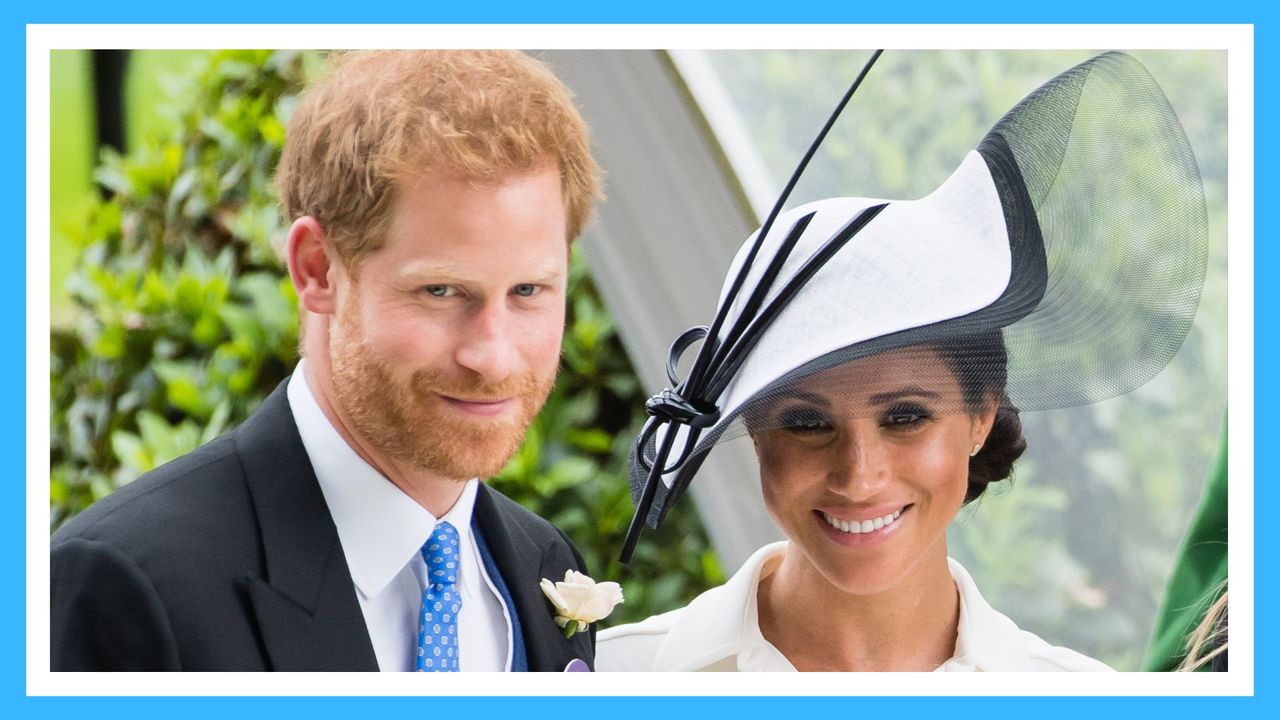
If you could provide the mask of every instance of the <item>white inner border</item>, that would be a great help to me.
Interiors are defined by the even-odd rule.
[[[584,25],[562,26],[516,25],[28,25],[27,30],[27,568],[27,693],[35,695],[604,695],[620,694],[703,695],[1250,695],[1254,692],[1253,481],[1253,157],[1254,28],[1248,25],[1056,25],[1052,26],[832,25]],[[671,49],[891,48],[908,49],[1068,49],[1112,47],[1126,49],[1211,49],[1228,51],[1228,332],[1229,464],[1234,478],[1229,496],[1231,605],[1231,672],[1220,674],[1125,673],[1081,676],[1063,673],[1026,674],[1013,683],[998,674],[885,674],[834,678],[824,674],[777,674],[766,684],[746,675],[719,673],[669,675],[656,685],[625,674],[513,674],[498,682],[477,674],[444,677],[391,673],[265,673],[175,674],[159,682],[149,673],[50,673],[48,526],[49,357],[46,350],[49,324],[50,50],[89,48],[165,49],[212,48],[403,47],[471,48],[475,47]]]

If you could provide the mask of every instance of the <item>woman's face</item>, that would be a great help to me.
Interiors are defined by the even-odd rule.
[[[969,454],[975,445],[984,441],[994,418],[994,401],[989,410],[972,414],[965,405],[961,386],[940,355],[916,352],[892,351],[843,366],[801,383],[758,415],[751,424],[760,465],[764,499],[772,517],[808,562],[836,587],[853,594],[874,594],[892,588],[926,558],[945,559],[945,529],[962,505],[967,488]]]

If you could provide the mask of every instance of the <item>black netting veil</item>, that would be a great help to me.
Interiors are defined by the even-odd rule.
[[[657,461],[660,479],[643,519],[656,527],[716,443],[739,435],[828,422],[832,416],[874,414],[888,423],[926,413],[972,412],[991,403],[1009,403],[1027,412],[1092,403],[1132,391],[1167,366],[1185,338],[1198,308],[1207,257],[1207,219],[1198,167],[1183,129],[1160,87],[1139,61],[1115,51],[1086,61],[1043,84],[1005,115],[939,190],[913,202],[832,197],[780,214],[762,239],[753,234],[730,268],[720,305],[726,321],[709,342],[727,361],[721,384],[707,383],[651,404],[654,414],[632,457],[632,494],[639,499]],[[735,353],[734,326],[760,326]]]

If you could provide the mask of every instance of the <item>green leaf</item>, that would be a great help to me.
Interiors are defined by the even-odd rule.
[[[579,429],[574,428],[567,431],[565,436],[567,441],[577,449],[584,452],[597,453],[607,453],[612,449],[613,435],[599,428]]]
[[[173,428],[161,417],[151,411],[143,411],[137,414],[137,421],[142,440],[147,446],[162,452],[168,449],[172,442]]]
[[[615,373],[608,376],[605,381],[605,386],[618,397],[623,398],[635,395],[640,391],[640,386],[638,381],[634,374],[628,373]]]
[[[199,447],[200,443],[201,429],[193,422],[186,420],[173,429],[173,434],[165,453],[156,452],[156,461],[157,465],[163,464],[193,451]]]
[[[95,501],[102,498],[114,491],[116,486],[104,475],[95,475],[90,482],[90,488],[92,497]]]
[[[198,278],[188,272],[184,272],[178,277],[174,290],[175,308],[185,317],[192,320],[199,316],[203,308],[203,296],[201,284]],[[195,256],[199,253],[189,253],[188,257]]]
[[[175,361],[157,361],[151,366],[164,385],[168,403],[176,408],[201,418],[208,417],[212,408],[210,402],[205,399],[201,391],[203,373],[190,361],[181,362]]]
[[[192,329],[191,337],[194,342],[202,346],[208,347],[217,343],[222,337],[223,327],[216,309],[206,309],[199,316]]]
[[[285,126],[275,116],[265,116],[259,122],[259,132],[264,140],[269,143],[276,146],[283,146],[285,135]]]
[[[94,181],[113,193],[126,196],[132,193],[133,185],[126,173],[116,164],[98,166],[93,173]]]
[[[70,495],[70,491],[65,480],[58,477],[52,477],[50,484],[50,504],[55,507],[67,504]]]
[[[143,312],[151,314],[161,314],[173,301],[173,293],[158,271],[150,271],[144,277],[141,291],[139,297],[139,305]]]
[[[718,560],[713,552],[709,549],[703,551],[700,556],[700,562],[702,574],[710,584],[717,585],[724,583],[727,578]]]
[[[118,323],[113,323],[101,329],[90,348],[93,355],[104,360],[118,360],[123,356],[125,349],[125,328]]]
[[[575,486],[591,479],[598,471],[597,464],[588,459],[578,456],[569,456],[555,462],[547,472],[534,480],[534,486],[543,497],[550,496],[563,489]]]
[[[225,399],[214,408],[209,421],[206,425],[200,437],[200,445],[206,444],[221,435],[226,428],[228,422],[231,416],[231,403]]]
[[[247,346],[261,348],[266,344],[267,334],[260,317],[249,308],[227,304],[218,309],[219,315],[229,330],[233,341],[245,343]]]
[[[182,205],[188,198],[196,187],[200,177],[199,168],[190,168],[179,175],[173,186],[166,203],[165,215],[168,219],[176,218]]]
[[[593,418],[598,414],[599,402],[597,393],[592,389],[588,389],[567,399],[562,408],[561,416],[567,426],[589,426]]]
[[[148,451],[143,440],[136,435],[125,431],[118,430],[112,434],[111,441],[112,451],[122,466],[129,468],[137,474],[148,471],[154,467],[152,456]]]

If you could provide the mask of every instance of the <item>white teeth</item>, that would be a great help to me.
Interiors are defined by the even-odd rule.
[[[833,527],[845,533],[858,534],[868,533],[889,526],[903,513],[901,509],[893,513],[869,520],[859,521],[842,520],[826,513],[822,513],[824,519]]]

